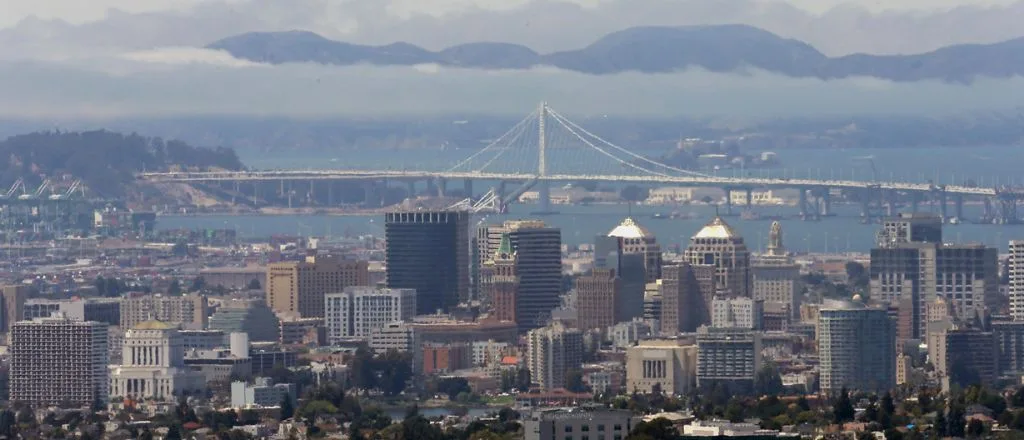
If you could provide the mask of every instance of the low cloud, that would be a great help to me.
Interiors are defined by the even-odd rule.
[[[969,86],[929,82],[898,84],[875,79],[859,78],[840,80],[795,79],[762,72],[739,74],[716,74],[698,70],[662,75],[629,74],[592,76],[548,68],[529,71],[479,71],[426,66],[407,67],[294,65],[268,66],[237,60],[221,52],[189,49],[168,49],[117,56],[54,62],[28,61],[0,61],[0,97],[0,118],[92,119],[210,115],[281,116],[300,118],[456,114],[526,115],[543,99],[566,115],[693,116],[722,116],[756,118],[864,114],[896,114],[941,115],[971,111],[1008,109],[1020,105],[1017,97],[1024,96],[1024,78],[979,80]]]
[[[610,32],[633,26],[744,23],[807,42],[831,56],[859,52],[882,54],[922,52],[957,43],[990,43],[1020,36],[1019,18],[1024,15],[1024,0],[902,0],[894,3],[863,0],[513,0],[503,2],[468,0],[193,0],[190,7],[167,10],[143,5],[148,2],[139,0],[140,6],[106,12],[102,19],[75,24],[60,20],[61,14],[42,14],[53,19],[27,18],[11,28],[0,29],[0,58],[51,58],[69,53],[107,51],[112,48],[138,50],[167,46],[202,46],[221,38],[249,31],[307,30],[350,42],[377,44],[405,41],[435,49],[472,41],[501,41],[524,44],[542,52],[580,48]]]

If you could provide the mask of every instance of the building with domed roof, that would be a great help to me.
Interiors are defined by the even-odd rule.
[[[751,288],[752,280],[750,260],[750,253],[741,236],[720,217],[716,216],[712,221],[707,224],[691,238],[690,243],[684,253],[684,261],[695,266],[711,266],[715,267],[714,286],[715,290],[711,296],[717,295],[739,297],[751,297]],[[711,298],[706,298],[709,310]]]
[[[206,389],[205,376],[186,367],[184,361],[184,341],[178,325],[155,320],[149,320],[137,324],[126,332],[123,341],[121,365],[110,366],[110,396],[139,401],[143,400],[172,401],[185,394],[197,394]]]
[[[631,217],[627,217],[617,226],[609,232],[606,236],[617,239],[621,252],[625,254],[639,254],[643,256],[645,272],[645,283],[653,283],[662,277],[662,250],[656,239],[655,235],[648,229],[636,223]]]

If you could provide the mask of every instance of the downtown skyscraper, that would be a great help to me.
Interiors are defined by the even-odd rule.
[[[387,280],[387,288],[415,289],[417,293],[417,314],[425,314],[446,311],[469,297],[469,213],[465,211],[415,211],[387,213],[385,221]]]

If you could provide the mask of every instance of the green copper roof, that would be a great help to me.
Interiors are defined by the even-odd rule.
[[[512,254],[512,248],[510,240],[510,237],[508,233],[502,233],[500,241],[496,254],[495,259],[505,259],[509,258]]]

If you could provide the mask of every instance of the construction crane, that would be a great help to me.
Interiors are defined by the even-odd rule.
[[[14,197],[14,195],[18,190],[25,191],[25,187],[23,179],[18,178],[10,188],[5,194],[0,194],[0,197],[7,199]]]
[[[20,200],[33,200],[41,198],[43,193],[49,188],[51,182],[48,178],[41,183],[41,184],[36,190],[36,191],[30,194],[23,194],[17,198]]]
[[[74,192],[82,188],[80,180],[75,180],[72,184],[63,194],[53,194],[49,196],[49,200],[61,200],[70,199]]]

